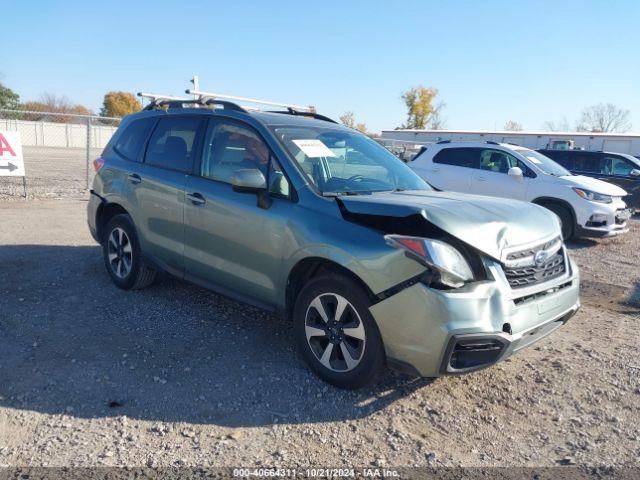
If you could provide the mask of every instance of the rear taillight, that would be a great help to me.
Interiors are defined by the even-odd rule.
[[[97,157],[93,162],[93,166],[96,173],[98,173],[103,166],[105,162],[104,158],[100,157]]]

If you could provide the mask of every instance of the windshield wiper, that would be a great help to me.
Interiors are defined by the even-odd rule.
[[[370,191],[329,191],[327,192],[322,192],[322,196],[328,197],[349,196],[366,195],[370,195],[373,193]]]

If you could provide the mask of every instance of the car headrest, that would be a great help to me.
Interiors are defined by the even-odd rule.
[[[171,159],[176,162],[186,159],[187,153],[187,146],[185,141],[183,138],[176,136],[169,136],[165,142],[164,154]]]

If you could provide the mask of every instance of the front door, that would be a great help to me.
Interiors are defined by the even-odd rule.
[[[529,171],[528,167],[514,156],[505,151],[489,148],[477,148],[476,150],[479,156],[479,162],[480,168],[474,171],[471,181],[471,192],[476,194],[525,200],[529,181],[527,174]],[[508,172],[511,167],[520,167],[523,172],[523,177],[513,177],[508,175]]]
[[[289,200],[289,183],[267,145],[255,130],[242,122],[226,119],[211,119],[206,132],[198,175],[190,176],[186,184],[187,200],[185,211],[185,266],[186,278],[233,297],[268,306],[276,305],[281,295],[278,286],[282,270],[282,252],[291,238],[288,222],[296,205]],[[258,194],[233,191],[231,177],[239,169],[258,169],[266,177],[270,193],[270,205],[263,202],[258,206]]]

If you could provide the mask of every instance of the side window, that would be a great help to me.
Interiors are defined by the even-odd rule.
[[[631,162],[626,159],[619,157],[605,156],[602,163],[601,173],[609,175],[624,176],[630,176],[631,170],[638,167]]]
[[[480,169],[497,173],[502,173],[507,174],[511,167],[519,167],[523,172],[523,174],[528,175],[529,169],[525,164],[512,155],[504,151],[492,149],[483,149],[480,154]]]
[[[236,171],[242,169],[259,169],[268,181],[269,192],[275,196],[289,197],[290,191],[289,182],[280,165],[271,153],[269,148],[264,142],[258,133],[251,128],[238,122],[224,120],[226,121],[211,121],[206,131],[200,173],[203,177],[231,184],[231,178]]]
[[[140,161],[140,155],[149,133],[154,124],[156,119],[152,118],[146,118],[133,121],[127,125],[122,133],[117,139],[113,148],[119,155],[127,160],[134,161]]]
[[[145,158],[145,162],[152,165],[174,170],[186,172],[190,170],[195,150],[197,134],[202,121],[200,116],[163,118],[159,121],[150,139]]]
[[[583,172],[588,173],[600,173],[600,167],[597,155],[594,155],[586,153],[579,153],[575,154],[574,161],[574,167],[575,171]]]
[[[267,178],[270,152],[268,147],[254,130],[237,122],[227,121],[212,121],[207,129],[200,172],[201,176],[224,182],[229,183],[235,171],[242,169],[259,169]]]
[[[445,148],[438,152],[433,159],[433,163],[450,165],[454,166],[470,168],[479,168],[478,161],[478,149],[474,148]]]

